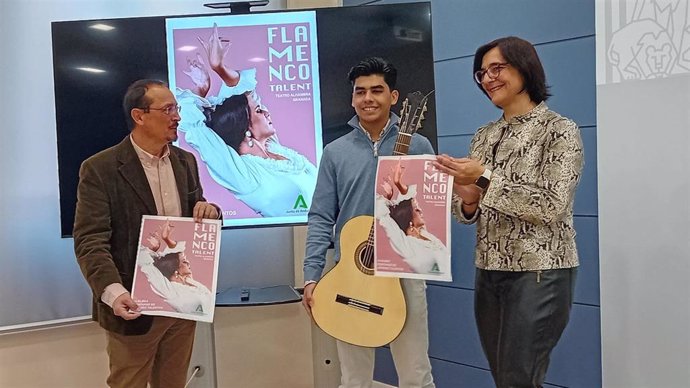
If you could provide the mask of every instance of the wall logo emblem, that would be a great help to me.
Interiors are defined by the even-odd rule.
[[[606,2],[607,23],[611,28],[606,34],[606,83],[614,83],[630,80],[643,80],[667,77],[674,74],[690,73],[690,2],[686,0],[628,0],[630,1]]]

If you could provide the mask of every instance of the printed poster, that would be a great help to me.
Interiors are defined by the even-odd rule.
[[[142,221],[132,291],[132,298],[138,305],[142,314],[187,319],[203,322],[212,322],[214,314],[221,232],[221,221],[204,219],[201,223],[194,222],[193,218],[181,217],[153,216],[144,215]]]
[[[322,140],[316,16],[314,11],[166,19],[169,82],[181,108],[177,145],[196,156],[205,197],[222,208],[224,226],[240,226],[306,222],[316,182],[317,166],[323,149]]]
[[[450,240],[450,210],[453,182],[453,177],[436,170],[433,165],[435,155],[418,155],[414,156],[379,156],[376,179],[375,212],[376,225],[374,233],[375,249],[375,275],[392,277],[446,281],[452,281]]]

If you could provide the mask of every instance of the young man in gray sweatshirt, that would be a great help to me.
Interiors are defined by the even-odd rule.
[[[303,304],[311,315],[312,293],[323,272],[326,260],[325,255],[332,241],[335,245],[335,261],[340,259],[340,234],[343,226],[351,218],[362,215],[373,216],[376,168],[379,155],[392,156],[398,130],[398,116],[391,112],[391,106],[397,103],[399,93],[395,89],[397,72],[394,66],[381,58],[372,57],[364,59],[351,69],[348,76],[353,88],[352,105],[356,114],[348,123],[354,130],[325,146],[319,170],[316,187],[308,218],[308,229],[304,267],[305,286]],[[428,356],[428,340],[426,286],[424,280],[402,279],[401,281],[407,307],[407,318],[401,333],[390,345],[399,380],[398,388],[435,388]],[[374,349],[350,344],[337,340],[337,346],[341,369],[341,388],[371,388],[373,380],[374,360]],[[428,139],[418,134],[413,134],[408,154],[435,154]]]

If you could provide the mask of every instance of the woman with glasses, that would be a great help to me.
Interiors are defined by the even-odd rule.
[[[229,50],[230,44],[224,45],[218,34],[216,25],[207,41],[200,39],[206,53],[209,66],[223,81],[218,96],[206,97],[210,87],[210,78],[206,63],[198,53],[195,60],[189,61],[189,70],[185,72],[195,86],[190,90],[177,89],[176,98],[183,108],[179,128],[185,135],[185,141],[197,151],[207,167],[212,178],[261,216],[293,216],[296,199],[302,198],[306,207],[310,206],[316,181],[316,166],[304,156],[292,149],[280,144],[269,112],[256,93],[256,69],[236,71],[223,64]]]
[[[479,88],[502,113],[499,119],[479,128],[472,140],[468,157],[456,158],[445,155],[438,156],[437,167],[455,177],[453,213],[460,222],[477,224],[475,299],[475,315],[483,349],[487,358],[497,387],[541,387],[548,367],[550,355],[567,324],[572,303],[578,261],[573,224],[573,197],[583,168],[583,149],[578,125],[548,108],[545,102],[549,96],[543,68],[535,49],[528,41],[515,37],[504,37],[479,47],[474,58],[474,78]]]

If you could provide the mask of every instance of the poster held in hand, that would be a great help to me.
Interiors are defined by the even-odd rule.
[[[137,304],[142,314],[180,318],[204,322],[212,322],[214,314],[221,233],[221,221],[205,219],[199,223],[188,217],[149,216],[145,215],[142,219],[136,262],[136,268],[132,288],[132,298]]]
[[[450,241],[450,210],[453,182],[453,177],[434,169],[433,163],[437,157],[433,155],[412,155],[410,156],[379,156],[376,176],[375,209],[376,226],[374,231],[375,251],[375,275],[392,277],[446,281],[452,281]]]

